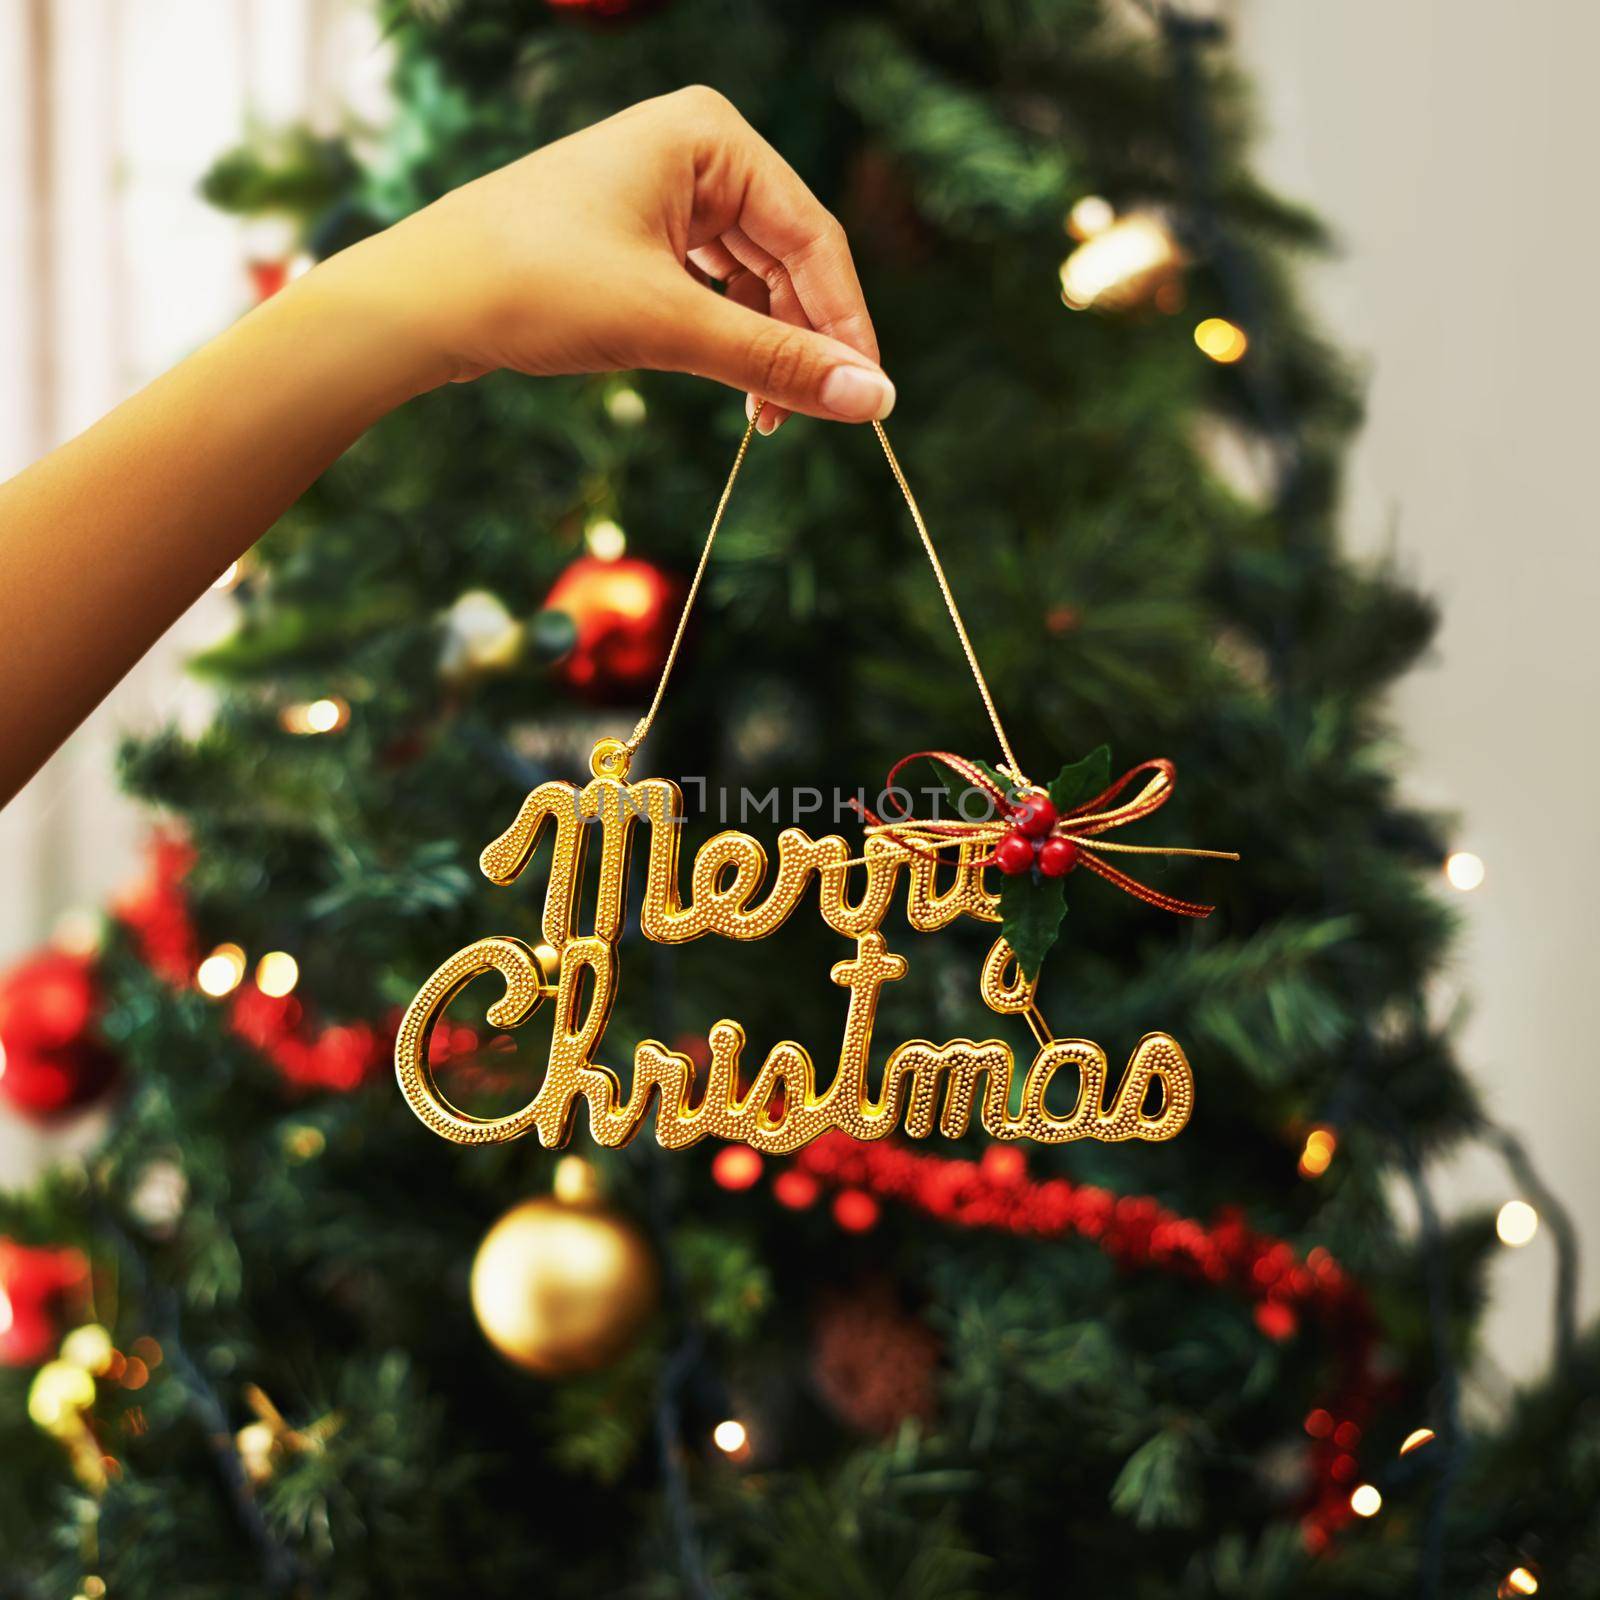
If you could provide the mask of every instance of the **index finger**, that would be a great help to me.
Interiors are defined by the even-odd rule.
[[[694,249],[735,228],[783,264],[811,327],[843,342],[879,363],[879,349],[844,229],[782,157],[743,118],[732,104],[712,89],[693,89],[680,92],[689,103],[696,138],[695,191],[688,246]]]

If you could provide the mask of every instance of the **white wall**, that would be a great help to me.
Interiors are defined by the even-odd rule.
[[[1410,792],[1461,812],[1460,844],[1487,861],[1484,887],[1459,899],[1470,931],[1450,987],[1472,997],[1464,1053],[1495,1116],[1524,1134],[1545,1176],[1567,1200],[1587,1241],[1600,1240],[1600,1084],[1589,1051],[1600,1030],[1600,988],[1590,970],[1600,883],[1592,786],[1600,775],[1595,725],[1600,679],[1595,376],[1600,363],[1600,313],[1594,283],[1600,236],[1593,200],[1593,161],[1600,137],[1593,64],[1600,58],[1600,8],[1541,0],[1510,6],[1486,0],[1339,0],[1338,5],[1241,0],[1239,49],[1258,82],[1265,176],[1312,203],[1340,234],[1342,258],[1315,274],[1315,299],[1335,340],[1370,360],[1370,419],[1355,459],[1346,529],[1357,549],[1398,549],[1409,572],[1444,603],[1437,659],[1404,683],[1396,707],[1412,751]],[[1535,1371],[1547,1351],[1551,1243],[1546,1232],[1497,1264],[1490,1346],[1511,1373]],[[1503,1199],[1515,1191],[1496,1162],[1455,1163],[1442,1188],[1449,1199]],[[1591,1317],[1600,1305],[1593,1259],[1584,1304]]]

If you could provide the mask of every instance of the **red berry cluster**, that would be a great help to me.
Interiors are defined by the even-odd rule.
[[[1065,875],[1078,863],[1079,847],[1076,842],[1053,832],[1058,820],[1056,808],[1045,792],[1035,791],[1023,797],[1011,810],[1012,829],[999,842],[994,851],[994,861],[1002,873],[1013,876],[1036,870],[1045,877],[1057,878]]]

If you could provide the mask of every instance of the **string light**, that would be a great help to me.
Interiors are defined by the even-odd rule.
[[[62,1341],[60,1352],[62,1359],[79,1366],[89,1373],[97,1375],[103,1374],[111,1368],[115,1352],[109,1331],[99,1324],[88,1324],[75,1329]]]
[[[1411,1432],[1400,1445],[1398,1454],[1403,1457],[1435,1439],[1436,1435],[1432,1428],[1420,1427]]]
[[[1369,1518],[1375,1516],[1381,1508],[1383,1503],[1381,1494],[1374,1484],[1364,1483],[1355,1487],[1350,1496],[1350,1508],[1358,1517]]]
[[[1444,873],[1451,886],[1460,892],[1469,892],[1481,886],[1486,876],[1485,864],[1479,856],[1469,851],[1456,851],[1448,855],[1444,863]]]
[[[1508,1600],[1512,1597],[1533,1596],[1539,1591],[1538,1578],[1527,1567],[1519,1565],[1511,1570],[1500,1583],[1497,1590],[1498,1600]]]
[[[594,1166],[582,1156],[568,1155],[558,1161],[553,1174],[552,1191],[556,1199],[564,1204],[584,1204],[596,1200],[599,1195],[599,1182]]]
[[[288,732],[299,735],[311,735],[331,733],[341,728],[348,722],[350,710],[348,703],[339,696],[325,696],[311,702],[286,706],[280,713],[280,725]]]
[[[747,1190],[759,1181],[763,1168],[763,1159],[759,1152],[748,1146],[735,1144],[718,1151],[712,1162],[711,1170],[713,1179],[720,1187],[732,1191]]]
[[[1312,1129],[1307,1135],[1298,1165],[1298,1170],[1303,1177],[1318,1178],[1326,1172],[1337,1149],[1337,1136],[1332,1129],[1323,1126]]]
[[[213,998],[221,998],[232,992],[242,980],[246,969],[246,954],[236,943],[223,943],[215,948],[199,965],[195,980],[202,992]]]
[[[1515,1199],[1506,1202],[1499,1210],[1496,1220],[1496,1232],[1501,1242],[1511,1248],[1519,1248],[1526,1245],[1534,1238],[1539,1226],[1539,1216],[1534,1207],[1523,1200]]]
[[[289,953],[280,950],[267,952],[257,964],[255,978],[258,989],[265,995],[275,998],[286,996],[292,992],[298,982],[299,968],[296,959]]]
[[[315,734],[331,732],[342,726],[348,716],[348,705],[341,700],[331,697],[323,697],[311,703],[306,709],[306,720],[308,731]]]
[[[608,414],[613,421],[625,426],[637,425],[645,419],[647,407],[644,400],[637,390],[627,386],[622,386],[612,391],[606,398],[605,405]]]
[[[1062,298],[1071,309],[1111,309],[1139,304],[1179,271],[1183,260],[1171,233],[1159,216],[1138,213],[1116,221],[1079,244],[1060,266]]]
[[[29,1416],[39,1427],[51,1432],[64,1431],[80,1413],[93,1405],[95,1398],[95,1378],[82,1367],[70,1362],[57,1359],[40,1366],[29,1391],[27,1406]]]
[[[611,562],[620,559],[626,551],[626,536],[618,523],[610,519],[602,519],[590,525],[586,531],[585,541],[590,554],[600,561]]]
[[[746,1450],[748,1443],[748,1433],[743,1423],[736,1419],[730,1418],[718,1423],[713,1431],[712,1438],[717,1448],[728,1456],[738,1456]]]
[[[1197,346],[1208,358],[1221,364],[1232,364],[1241,359],[1248,349],[1248,338],[1241,328],[1224,318],[1212,317],[1203,320],[1196,326],[1193,337]]]
[[[1076,239],[1085,240],[1108,229],[1115,220],[1115,212],[1110,202],[1098,195],[1089,195],[1081,198],[1071,207],[1066,224],[1068,233]]]

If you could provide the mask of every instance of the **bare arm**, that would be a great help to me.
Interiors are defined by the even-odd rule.
[[[791,411],[851,422],[885,416],[893,402],[843,233],[787,165],[710,90],[689,90],[638,106],[466,186],[393,228],[320,265],[74,440],[0,488],[0,592],[11,602],[0,642],[0,804],[4,804],[167,627],[367,426],[418,392],[504,367],[538,375],[647,367],[700,372],[771,401],[764,430]],[[727,286],[719,296],[691,276],[690,266]]]

